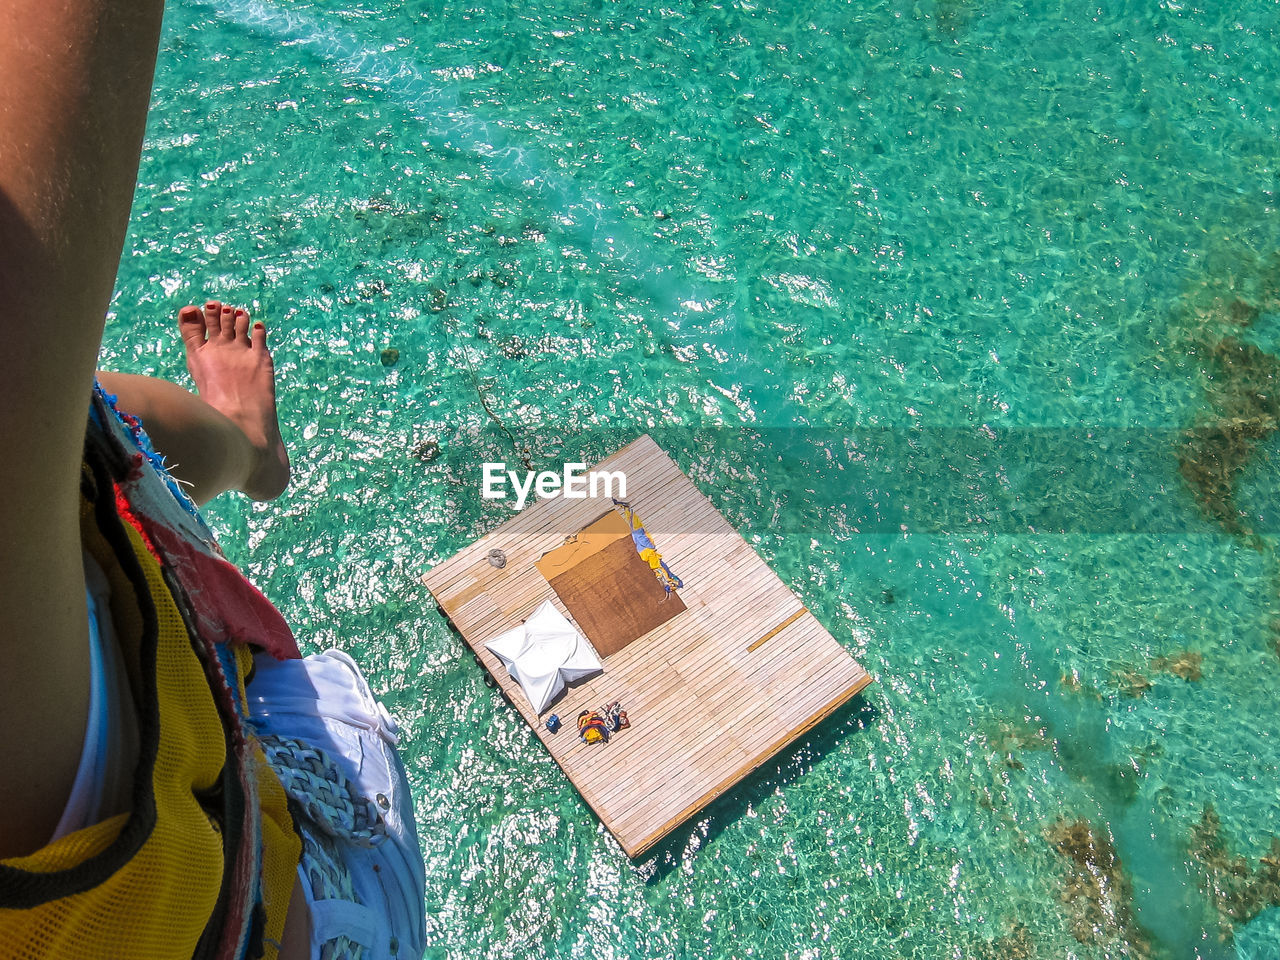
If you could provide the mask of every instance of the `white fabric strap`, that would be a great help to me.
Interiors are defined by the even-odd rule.
[[[318,946],[330,940],[345,936],[350,941],[361,944],[376,957],[386,956],[387,950],[386,945],[380,942],[385,938],[379,935],[377,915],[366,906],[346,901],[329,899],[311,902],[309,906],[311,914],[312,943]]]

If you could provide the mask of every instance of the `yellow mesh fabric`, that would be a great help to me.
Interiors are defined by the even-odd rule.
[[[128,814],[119,814],[100,823],[67,835],[29,856],[3,860],[5,865],[35,873],[49,873],[74,866],[105,850],[115,841],[128,818]]]
[[[161,576],[160,568],[132,526],[124,524],[155,604],[159,635],[155,678],[159,707],[161,736],[152,781],[157,815],[153,832],[134,857],[95,888],[26,910],[0,910],[0,957],[15,960],[54,958],[61,960],[155,960],[190,956],[216,903],[222,877],[223,854],[220,834],[196,801],[193,791],[209,788],[217,781],[225,759],[223,730],[202,665],[192,649],[185,626]],[[292,833],[281,787],[273,776],[262,776],[266,884],[269,940],[279,940],[301,842]],[[24,858],[3,862],[15,868],[44,872],[68,868],[108,846],[121,831],[124,815],[67,836]],[[131,605],[117,593],[112,604]],[[258,769],[268,773],[264,759]]]
[[[247,703],[247,694],[245,680],[253,667],[253,657],[252,652],[248,647],[238,646],[233,649],[236,664],[237,674],[235,680],[237,697],[240,703]]]
[[[254,756],[259,782],[263,848],[261,868],[261,888],[266,917],[264,928],[264,960],[278,960],[276,946],[282,938],[291,895],[298,878],[297,865],[301,856],[301,841],[295,830],[287,806],[286,795],[277,777],[269,767],[261,748],[254,746]]]

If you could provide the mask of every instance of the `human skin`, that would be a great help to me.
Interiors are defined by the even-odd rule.
[[[178,328],[186,352],[188,368],[197,387],[198,396],[171,382],[138,375],[99,371],[98,380],[108,392],[117,395],[119,407],[140,418],[156,449],[164,454],[169,470],[186,485],[188,493],[200,506],[227,490],[239,490],[256,500],[270,500],[282,494],[290,475],[289,459],[278,429],[273,365],[264,324],[251,322],[247,311],[214,300],[201,307],[186,306],[178,314]]]
[[[107,307],[121,251],[138,164],[163,8],[156,0],[11,0],[0,6],[0,332],[0,409],[5,410],[0,478],[0,636],[0,729],[23,733],[0,738],[0,857],[28,854],[44,844],[54,830],[70,790],[83,744],[89,692],[88,625],[78,524],[78,479],[89,395]]]
[[[163,12],[162,0],[8,0],[0,5],[0,335],[0,407],[4,412],[0,469],[0,729],[10,732],[0,740],[0,859],[29,854],[47,843],[62,815],[82,752],[89,702],[88,622],[79,528],[79,477],[87,410],[104,323],[123,244],[138,167]],[[282,956],[307,956],[306,917],[295,888]],[[165,431],[163,402],[152,413],[152,427]]]

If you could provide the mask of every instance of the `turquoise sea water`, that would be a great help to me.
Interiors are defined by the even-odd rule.
[[[430,955],[454,958],[1280,957],[1280,892],[1261,860],[1280,829],[1275,694],[1280,677],[1275,443],[1268,429],[1280,316],[1277,131],[1280,5],[1254,0],[1231,5],[920,2],[707,3],[263,4],[229,0],[170,7],[133,216],[104,348],[104,366],[185,378],[173,313],[210,295],[247,305],[270,326],[296,483],[266,507],[228,496],[209,510],[227,551],[286,613],[309,651],[336,644],[354,653],[404,727],[427,866]],[[628,862],[516,713],[494,695],[417,578],[500,521],[509,509],[479,500],[479,462],[527,455],[539,469],[597,456],[648,430],[879,682],[640,861]],[[1206,513],[1178,466],[1183,460],[1227,462],[1233,483]],[[1184,680],[1150,661],[1184,652],[1201,654],[1201,679]],[[1221,824],[1215,846],[1194,832],[1210,803]],[[1096,839],[1070,847],[1063,826],[1080,820]],[[1182,430],[1216,424],[1200,448],[1188,448]],[[428,439],[442,451],[431,463],[414,453]]]

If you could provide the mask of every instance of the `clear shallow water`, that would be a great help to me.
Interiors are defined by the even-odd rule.
[[[426,856],[432,951],[442,957],[1110,957],[1143,955],[1140,931],[1107,911],[1131,909],[1159,957],[1280,957],[1280,910],[1236,922],[1228,944],[1189,849],[1206,804],[1213,803],[1229,848],[1255,868],[1280,826],[1274,693],[1279,676],[1274,442],[1245,457],[1233,499],[1259,537],[1233,535],[1202,513],[1178,469],[1179,430],[1236,411],[1205,387],[1238,382],[1212,358],[1223,337],[1277,350],[1276,69],[1280,9],[1253,1],[1228,12],[1177,5],[911,3],[638,7],[613,3],[266,7],[237,2],[170,9],[133,219],[104,350],[105,365],[181,378],[183,358],[170,320],[179,305],[213,295],[247,304],[271,326],[296,484],[266,508],[228,497],[210,510],[227,550],[288,615],[309,650],[336,643],[355,653],[403,722]],[[478,462],[527,454],[540,467],[597,455],[650,430],[878,681],[867,694],[635,865],[626,860],[515,713],[495,698],[416,580],[421,572],[498,523],[504,509],[478,501]],[[1114,841],[1133,893],[1110,899],[1081,943],[1082,900],[1061,902],[1071,864],[1045,837],[1056,822],[1082,818]],[[1151,658],[1186,650],[1202,654],[1202,679],[1193,683],[1151,668]],[[1259,309],[1247,329],[1232,320],[1235,299]],[[412,451],[429,438],[443,453],[429,464]]]

